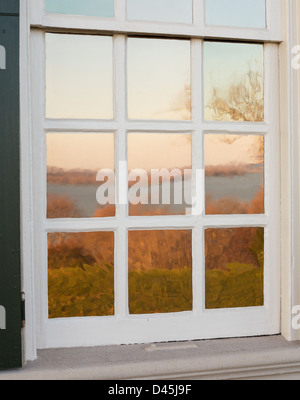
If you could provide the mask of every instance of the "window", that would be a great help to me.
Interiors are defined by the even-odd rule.
[[[279,34],[276,17],[279,2],[256,1],[255,10],[258,19],[245,18],[245,9],[228,0],[225,14],[221,12],[217,1],[159,1],[63,1],[45,0],[38,9],[31,10],[31,25],[44,28],[31,30],[33,105],[33,178],[37,315],[39,348],[84,346],[277,334],[280,330],[279,258],[277,252],[279,237],[279,148],[277,44]]]

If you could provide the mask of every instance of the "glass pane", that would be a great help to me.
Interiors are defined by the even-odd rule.
[[[46,34],[46,115],[48,118],[91,119],[113,119],[113,43],[111,37],[105,37],[82,35]]]
[[[230,26],[234,27],[257,28],[266,28],[266,0],[206,0],[206,23],[209,25]]]
[[[204,73],[205,95],[205,119],[217,121],[251,121],[260,122],[264,120],[264,50],[263,45],[240,43],[210,42],[204,43]]]
[[[205,136],[205,166],[206,210],[206,214],[264,214],[264,137],[253,135],[227,135],[209,134]]]
[[[48,200],[47,209],[47,218],[54,218],[110,217],[115,215],[114,178],[114,134],[91,134],[87,133],[79,134],[68,134],[52,133],[47,135],[47,196]]]
[[[189,120],[191,116],[190,91],[190,41],[180,40],[137,38],[132,38],[128,40],[128,110],[129,118],[134,119],[179,120]]]
[[[68,14],[88,16],[105,17],[114,17],[114,0],[46,0],[46,13],[53,13]]]
[[[162,22],[187,23],[193,23],[193,0],[128,0],[128,19],[133,20],[155,21]]]
[[[147,314],[192,311],[193,307],[192,274],[192,231],[133,231],[129,233],[129,306],[130,314]]]
[[[264,228],[234,228],[232,229],[206,229],[205,234],[206,268],[206,309],[234,308],[264,306]]]
[[[77,317],[102,316],[109,316],[114,315],[114,232],[94,232],[92,233],[54,233],[48,234],[48,297],[49,319]]]
[[[190,213],[191,195],[191,170],[192,166],[191,143],[191,135],[185,134],[140,134],[137,133],[128,135],[129,189],[129,215],[134,216],[159,215],[184,215]]]

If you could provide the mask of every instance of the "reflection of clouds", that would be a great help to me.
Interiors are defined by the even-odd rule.
[[[241,139],[241,136],[229,135],[218,135],[220,136],[213,139],[211,139],[217,141],[215,142],[220,142],[228,144],[232,144]]]

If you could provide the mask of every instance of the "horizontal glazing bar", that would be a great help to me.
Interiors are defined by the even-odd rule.
[[[49,31],[57,31],[72,30],[99,33],[123,33],[133,35],[154,35],[199,38],[211,38],[209,39],[221,38],[236,39],[242,41],[277,42],[282,41],[282,35],[266,29],[237,28],[235,27],[202,27],[191,24],[184,24],[162,23],[143,21],[119,21],[115,19],[107,19],[91,17],[84,17],[61,15],[49,15],[43,16],[42,24],[39,25],[32,23],[31,27],[42,29]]]

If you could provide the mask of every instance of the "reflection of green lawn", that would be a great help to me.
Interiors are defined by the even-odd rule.
[[[108,264],[101,266],[96,264],[92,266],[76,267],[57,269],[49,269],[49,318],[59,318],[89,316],[109,316],[114,315],[114,268]],[[184,269],[137,271],[129,272],[129,308],[131,314],[143,314],[191,311],[193,306],[192,285],[192,271],[189,267]],[[263,269],[252,265],[233,263],[228,265],[226,270],[206,270],[206,309],[260,306],[264,305],[263,274]]]
[[[96,264],[93,267],[85,264],[83,268],[77,267],[54,269],[49,269],[48,275],[49,299],[49,318],[79,317],[86,316],[107,316],[114,315],[114,268],[108,264],[104,266],[100,266]]]
[[[191,311],[193,306],[192,283],[192,271],[189,267],[184,269],[162,270],[137,271],[129,273],[129,306],[131,314],[140,314],[163,313]]]
[[[256,306],[264,306],[264,277],[263,268],[251,265],[235,263],[228,264],[226,270],[210,270],[206,271],[206,309],[227,308],[247,307]]]

